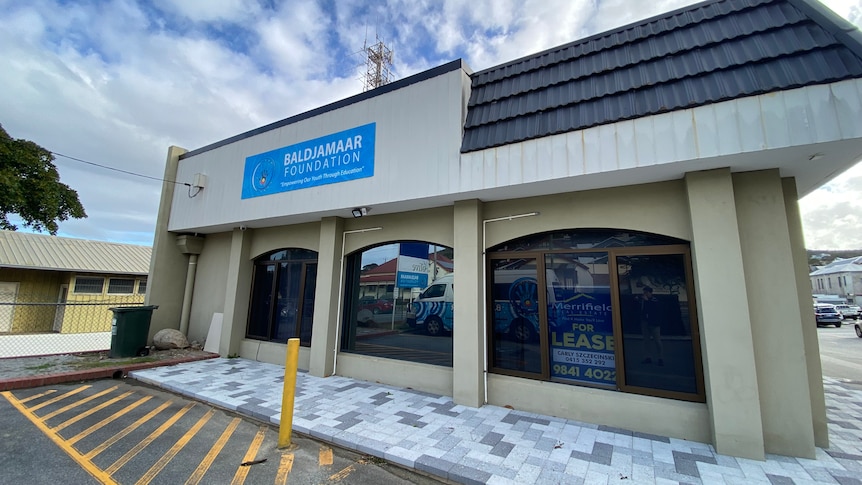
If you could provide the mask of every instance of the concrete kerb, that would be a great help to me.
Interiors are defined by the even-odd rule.
[[[112,378],[117,379],[127,377],[128,373],[133,371],[210,359],[219,358],[218,354],[213,353],[209,355],[197,356],[131,364],[111,366],[95,369],[65,372],[54,374],[20,377],[0,380],[0,392],[4,391],[36,387],[63,383]]]

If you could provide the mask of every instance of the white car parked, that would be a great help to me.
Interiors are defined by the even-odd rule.
[[[851,319],[855,320],[859,319],[862,315],[862,311],[859,306],[853,305],[843,304],[839,304],[834,306],[841,314],[844,319]]]

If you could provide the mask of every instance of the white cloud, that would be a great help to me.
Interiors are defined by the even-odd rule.
[[[173,15],[181,16],[195,22],[224,21],[234,22],[245,19],[252,18],[261,11],[257,1],[253,0],[157,0],[153,3],[161,9],[166,11]]]
[[[401,78],[462,56],[471,68],[479,70],[689,4],[696,0],[659,0],[647,3],[624,0],[419,0],[340,0],[336,2],[260,2],[256,0],[127,0],[29,1],[0,0],[0,86],[0,122],[13,137],[30,139],[55,152],[158,178],[162,176],[167,147],[177,145],[193,149],[358,93],[364,60],[358,53],[364,42],[374,43],[377,34],[395,51],[395,73]],[[161,183],[59,158],[56,162],[64,182],[77,190],[90,218],[60,223],[61,235],[151,244]],[[810,194],[801,204],[809,247],[862,247],[862,238],[855,237],[856,214],[862,214],[855,182],[840,180]],[[826,4],[858,25],[862,22],[862,0],[831,0]]]

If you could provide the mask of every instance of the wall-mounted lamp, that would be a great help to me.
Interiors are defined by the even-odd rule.
[[[364,216],[368,214],[369,208],[367,207],[358,207],[360,208],[355,208],[352,210],[352,214],[354,218],[359,218]]]

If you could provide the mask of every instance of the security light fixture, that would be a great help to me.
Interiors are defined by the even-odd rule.
[[[352,210],[352,214],[354,218],[359,218],[368,214],[369,208],[365,207],[358,207],[360,208],[355,208]]]

